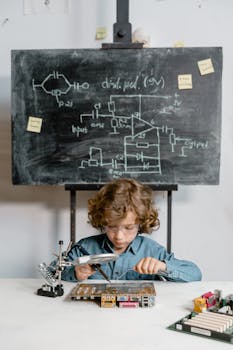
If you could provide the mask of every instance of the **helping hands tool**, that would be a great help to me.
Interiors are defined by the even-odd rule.
[[[116,260],[119,255],[111,253],[107,254],[90,255],[80,244],[76,244],[78,248],[83,255],[79,257],[73,261],[68,261],[68,254],[72,246],[72,242],[70,242],[66,251],[62,253],[62,249],[63,241],[59,241],[59,254],[54,254],[57,258],[56,264],[52,266],[48,266],[44,263],[39,264],[38,268],[46,282],[46,284],[43,284],[41,288],[37,290],[37,294],[43,296],[53,297],[62,296],[64,293],[63,285],[61,283],[61,278],[62,272],[65,267],[80,265],[85,264],[90,264],[96,270],[100,272],[104,279],[111,283],[110,279],[102,269],[100,264],[105,263]]]

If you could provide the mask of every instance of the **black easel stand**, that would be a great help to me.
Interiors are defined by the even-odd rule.
[[[75,243],[76,239],[76,229],[75,231],[76,223],[76,191],[81,190],[98,190],[105,184],[99,184],[77,185],[65,185],[65,190],[70,191],[70,241]],[[167,250],[169,254],[171,251],[172,227],[172,191],[178,191],[178,185],[161,185],[147,184],[155,191],[167,191]]]
[[[89,191],[101,189],[99,188],[102,187],[103,184],[99,184],[91,185],[93,184],[83,185],[78,185],[72,184],[70,185],[65,185],[65,189],[66,191],[70,191],[70,241],[73,243],[77,242],[76,241],[76,191],[80,190],[89,190]]]
[[[73,243],[75,243],[76,239],[76,190],[69,186],[65,186],[65,190],[69,190],[70,192],[70,241]]]
[[[143,43],[132,43],[132,36],[131,23],[129,23],[129,0],[117,0],[117,21],[113,26],[113,43],[103,43],[102,46],[103,49],[111,49],[115,48],[122,49],[142,48],[143,47]]]
[[[129,23],[129,0],[117,0],[117,22],[113,26],[113,43],[102,43],[102,49],[132,49],[139,48],[139,49],[143,47],[143,43],[132,43],[132,36],[131,23]],[[70,190],[70,239],[73,244],[76,240],[75,236],[76,214],[76,190],[97,190],[104,185],[102,184],[97,184],[93,185],[89,184],[87,185],[65,185],[65,190]],[[171,250],[171,245],[172,209],[172,191],[177,191],[177,185],[157,185],[149,184],[152,189],[156,191],[167,191],[167,250],[170,254]]]

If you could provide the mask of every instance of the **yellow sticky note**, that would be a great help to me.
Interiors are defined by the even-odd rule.
[[[106,27],[98,27],[96,30],[96,40],[98,40],[105,39],[107,36],[107,31]]]
[[[42,122],[42,118],[35,117],[29,116],[28,121],[27,127],[27,131],[39,133],[41,132]]]
[[[180,47],[184,47],[185,45],[183,41],[178,41],[174,43],[174,47],[176,48]]]
[[[204,60],[198,61],[198,65],[200,72],[201,75],[205,75],[207,74],[214,73],[214,69],[211,58],[209,58]]]
[[[185,74],[181,75],[178,75],[178,87],[180,90],[185,89],[192,89],[192,75],[190,74]]]

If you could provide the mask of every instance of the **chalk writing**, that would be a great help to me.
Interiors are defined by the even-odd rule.
[[[209,58],[210,59],[206,59],[204,60],[198,61],[198,65],[201,75],[205,75],[207,74],[214,73],[214,68],[212,62],[213,61]]]
[[[87,134],[88,131],[86,127],[81,128],[78,126],[76,126],[72,125],[72,132],[74,135],[75,133],[78,138],[80,134]]]
[[[13,184],[79,184],[83,185],[104,183],[114,178],[123,177],[134,177],[141,181],[149,183],[208,184],[218,184],[219,176],[221,128],[221,81],[222,53],[221,48],[150,48],[139,50],[118,49],[106,50],[87,49],[43,50],[12,50],[12,116]],[[28,120],[30,116],[36,117],[41,116],[41,120]]]
[[[150,95],[124,95],[124,102],[128,105],[137,101],[138,108],[138,112],[130,115],[122,116],[117,114],[117,109],[120,104],[123,109],[125,107],[121,105],[122,95],[111,95],[110,100],[107,105],[112,109],[113,113],[101,113],[101,104],[99,106],[97,115],[95,109],[89,113],[81,114],[79,120],[80,124],[85,123],[86,128],[102,128],[107,131],[105,137],[111,134],[112,137],[121,135],[122,129],[127,130],[127,134],[122,134],[122,140],[119,144],[118,149],[122,149],[122,153],[118,153],[110,159],[106,156],[109,151],[105,149],[103,140],[103,147],[89,147],[89,158],[81,160],[80,168],[103,167],[108,169],[110,174],[115,178],[132,174],[136,175],[142,173],[162,175],[161,159],[160,155],[161,151],[160,139],[166,137],[167,142],[170,146],[170,152],[177,152],[177,157],[185,157],[192,156],[193,149],[208,149],[208,143],[194,139],[181,137],[175,133],[174,129],[164,125],[161,128],[155,125],[156,122],[150,123],[142,118],[142,116],[146,110],[142,110],[142,106],[146,106],[144,99],[148,101],[148,99],[156,101],[162,99],[161,96]],[[164,109],[173,110],[174,106],[169,105],[162,108],[159,113],[164,113]],[[176,94],[174,97],[175,104],[181,105],[182,101],[176,102],[180,95]],[[172,100],[167,95],[166,101]],[[150,107],[153,102],[150,101]],[[98,121],[93,122],[93,119]]]

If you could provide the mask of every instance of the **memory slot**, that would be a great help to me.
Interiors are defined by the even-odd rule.
[[[226,329],[227,328],[233,325],[233,320],[223,316],[224,317],[218,317],[221,315],[210,314],[210,315],[207,313],[201,313],[197,315],[196,314],[195,319],[204,319],[212,322],[224,324],[226,325]]]
[[[217,326],[212,324],[208,322],[206,322],[199,320],[195,320],[195,318],[191,319],[189,319],[185,321],[184,322],[185,325],[188,325],[197,327],[201,328],[218,332],[223,333],[224,329],[224,327],[222,326]]]
[[[195,317],[195,320],[198,322],[207,322],[208,324],[212,324],[213,326],[217,326],[218,328],[218,326],[223,328],[223,332],[224,331],[228,328],[229,328],[228,324],[224,321],[220,321],[213,319],[205,318]]]

